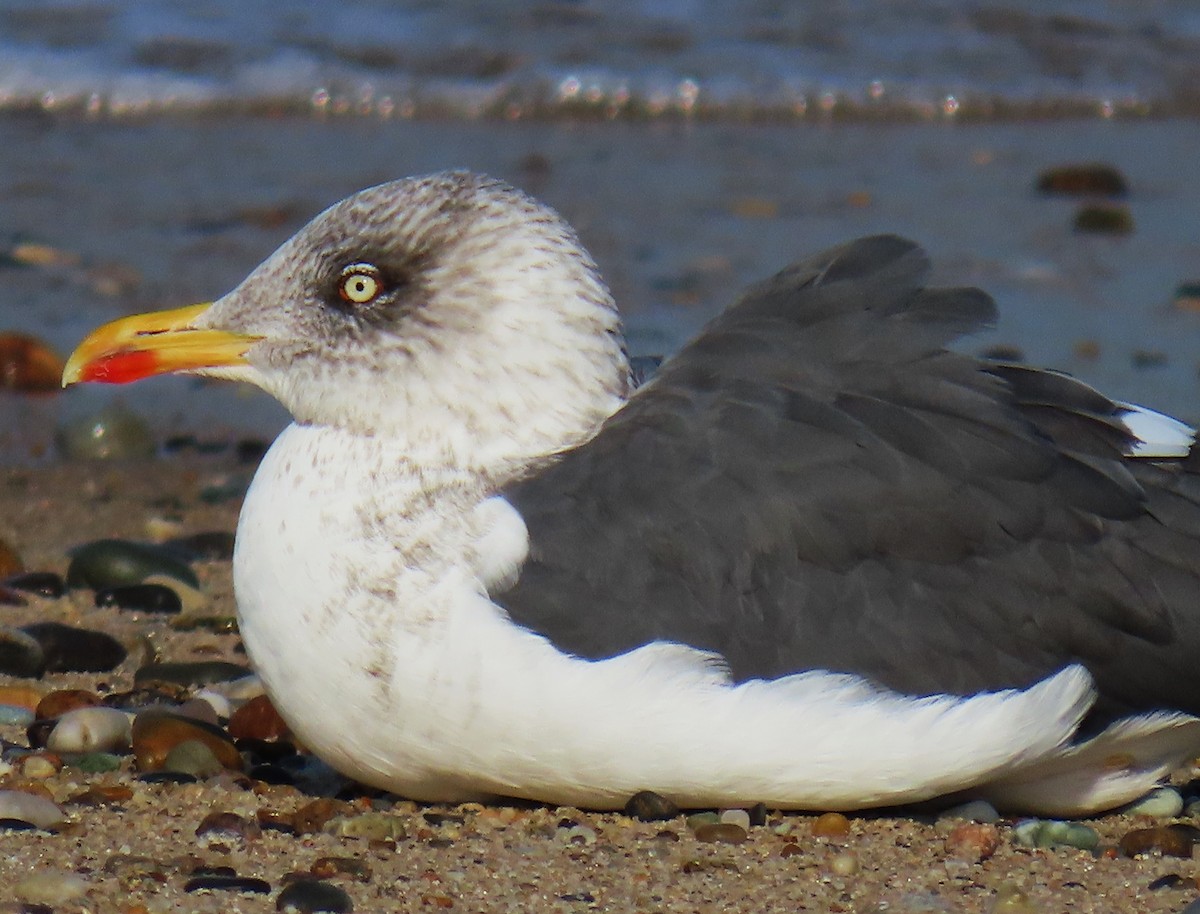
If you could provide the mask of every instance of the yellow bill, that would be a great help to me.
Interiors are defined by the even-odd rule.
[[[165,373],[245,364],[244,354],[260,337],[215,330],[192,328],[192,322],[211,306],[209,302],[177,309],[125,317],[99,327],[83,340],[68,359],[62,378],[63,387],[80,382],[126,383]]]

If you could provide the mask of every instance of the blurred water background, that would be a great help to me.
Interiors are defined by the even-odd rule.
[[[1200,280],[1200,6],[1189,0],[1037,2],[697,0],[541,2],[150,2],[10,2],[0,10],[0,329],[34,333],[64,353],[93,325],[129,311],[183,304],[220,295],[320,208],[368,184],[444,167],[470,167],[508,179],[555,205],[575,224],[614,288],[636,352],[670,352],[749,282],[824,246],[869,232],[904,232],[927,246],[939,281],[981,284],[1001,302],[999,328],[962,344],[973,351],[996,346],[1085,377],[1114,395],[1200,420],[1200,315],[1186,288]],[[271,436],[285,418],[264,396],[175,377],[123,389],[89,387],[58,396],[0,395],[0,445],[10,457],[42,453],[50,431],[115,399],[151,419],[159,433]],[[1123,232],[1080,232],[1075,222],[1090,200],[1039,194],[1035,181],[1047,167],[1079,162],[1106,162],[1123,173],[1129,191],[1115,203],[1130,220]]]

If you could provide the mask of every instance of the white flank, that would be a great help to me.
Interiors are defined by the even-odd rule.
[[[1121,421],[1139,441],[1130,449],[1130,456],[1148,458],[1175,458],[1186,457],[1196,438],[1196,431],[1187,424],[1165,414],[1135,404],[1119,403],[1120,408],[1127,411],[1121,415]]]

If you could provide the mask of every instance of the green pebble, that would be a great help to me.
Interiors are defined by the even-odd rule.
[[[72,559],[67,572],[67,584],[73,588],[90,588],[94,590],[140,583],[152,575],[164,575],[182,582],[193,588],[199,588],[199,581],[192,568],[173,554],[151,544],[115,539],[104,539],[85,544],[72,550]]]
[[[199,779],[207,778],[220,773],[224,768],[210,748],[200,740],[185,740],[174,746],[166,755],[163,765],[163,770],[191,775]]]
[[[1099,835],[1095,830],[1082,824],[1053,820],[1040,820],[1032,819],[1018,823],[1013,829],[1013,839],[1018,846],[1041,848],[1071,847],[1083,850],[1094,850],[1099,844]]]
[[[106,460],[150,457],[155,455],[157,447],[154,437],[145,421],[135,414],[119,406],[110,406],[93,415],[69,421],[55,431],[55,442],[60,454],[69,459],[92,460]]]
[[[70,763],[74,767],[78,768],[87,773],[103,773],[118,770],[121,764],[120,756],[103,752],[84,753],[74,758]]]
[[[1158,818],[1170,818],[1178,816],[1183,810],[1184,804],[1181,794],[1175,789],[1168,787],[1160,787],[1124,807],[1120,812],[1129,815],[1143,815]]]
[[[720,820],[718,813],[711,811],[707,811],[689,815],[686,819],[686,824],[689,829],[695,831],[699,826],[717,824]]]

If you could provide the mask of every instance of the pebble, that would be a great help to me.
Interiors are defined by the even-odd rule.
[[[978,863],[993,856],[1001,842],[998,828],[992,823],[967,822],[957,826],[946,839],[946,851],[950,856]]]
[[[16,705],[0,704],[0,725],[24,727],[31,723],[35,718],[34,712],[24,706]]]
[[[643,822],[663,821],[675,818],[681,813],[678,806],[671,800],[653,791],[644,790],[632,795],[625,805],[624,814]]]
[[[1073,227],[1076,232],[1092,234],[1125,235],[1134,232],[1134,220],[1128,208],[1120,204],[1090,204],[1080,207],[1074,218]]]
[[[144,773],[164,770],[167,757],[173,748],[188,740],[198,740],[206,745],[223,767],[241,771],[242,763],[241,756],[231,740],[221,729],[199,721],[159,711],[148,711],[137,714],[132,727],[132,746],[138,770]]]
[[[1018,823],[1012,830],[1013,842],[1019,846],[1037,848],[1071,847],[1084,850],[1093,850],[1099,846],[1099,835],[1094,829],[1081,824],[1055,820],[1046,820],[1030,819]]]
[[[721,812],[719,818],[719,823],[731,824],[735,825],[746,831],[750,830],[751,822],[751,818],[748,812],[743,809],[728,809]]]
[[[39,699],[35,707],[35,716],[39,719],[56,718],[70,711],[82,708],[93,707],[101,704],[101,699],[93,691],[82,689],[60,689],[48,693]]]
[[[1200,312],[1200,282],[1188,282],[1179,284],[1173,293],[1173,304],[1176,309],[1189,312]]]
[[[179,595],[171,588],[161,584],[143,583],[101,589],[95,592],[95,605],[99,607],[115,607],[119,609],[160,614],[173,614],[181,612],[183,606]]]
[[[62,761],[57,755],[51,755],[43,753],[36,753],[24,757],[21,761],[21,773],[23,777],[33,780],[44,780],[54,776],[63,768]]]
[[[1163,855],[1184,858],[1192,857],[1193,848],[1200,835],[1200,830],[1193,826],[1179,824],[1138,829],[1134,829],[1125,834],[1118,843],[1118,849],[1124,856],[1133,857],[1157,850]]]
[[[850,853],[838,853],[831,858],[829,865],[830,870],[836,875],[843,876],[850,876],[858,873],[861,867],[858,857],[854,854]]]
[[[1142,815],[1157,818],[1172,818],[1177,816],[1183,811],[1184,803],[1182,796],[1178,790],[1170,787],[1161,787],[1154,790],[1123,808],[1118,812],[1128,815]]]
[[[21,684],[19,685],[0,685],[0,704],[23,707],[35,711],[44,694],[38,687]]]
[[[696,839],[701,842],[710,843],[718,843],[739,844],[744,842],[748,837],[747,830],[740,825],[724,822],[700,824],[694,831]]]
[[[55,432],[55,444],[60,454],[68,460],[105,460],[153,457],[156,452],[156,442],[145,420],[123,407],[114,404],[92,415],[71,420],[59,426]]]
[[[819,816],[812,825],[812,835],[816,837],[847,837],[850,832],[850,823],[847,817],[841,813],[831,812]]]
[[[77,805],[95,807],[117,805],[133,799],[134,791],[125,785],[113,784],[96,784],[70,797],[67,802]]]
[[[199,580],[188,564],[180,560],[171,550],[151,544],[119,539],[102,539],[82,545],[71,551],[72,558],[67,571],[67,584],[74,589],[83,587],[98,590],[142,583],[152,575],[164,575],[194,588],[199,588]]]
[[[211,891],[225,891],[260,894],[268,894],[271,890],[270,884],[266,881],[258,878],[232,875],[203,875],[191,877],[184,885],[184,892]]]
[[[325,826],[336,818],[350,816],[353,807],[343,801],[330,798],[321,798],[311,801],[290,815],[291,824],[297,834],[303,835],[324,832]]]
[[[708,824],[715,824],[719,822],[719,817],[718,813],[711,811],[706,811],[688,815],[685,821],[686,826],[694,832],[700,826]]]
[[[356,838],[368,840],[399,840],[405,838],[407,833],[402,820],[393,814],[375,812],[351,816],[338,816],[329,820],[322,829],[325,833],[343,837]]]
[[[1113,166],[1105,163],[1085,163],[1059,166],[1044,170],[1038,177],[1036,186],[1040,193],[1050,195],[1117,197],[1124,196],[1128,190],[1127,182],[1121,172]]]
[[[116,639],[104,632],[81,628],[58,622],[40,622],[21,627],[21,631],[38,642],[43,653],[45,672],[108,672],[123,662],[127,655],[125,648]]]
[[[44,652],[36,639],[20,630],[0,627],[0,674],[23,678],[38,678],[44,674],[46,666]]]
[[[233,837],[243,840],[257,840],[261,835],[262,829],[256,819],[248,819],[229,811],[214,811],[204,817],[198,826],[195,833],[197,837]]]
[[[116,752],[129,747],[132,736],[132,723],[126,711],[101,706],[101,708],[77,708],[61,716],[46,741],[46,747],[53,752],[75,753],[84,752]]]
[[[206,743],[195,739],[188,739],[172,747],[164,759],[162,765],[163,770],[191,775],[199,779],[204,779],[218,774],[225,769],[212,750]]]
[[[969,822],[994,824],[1000,821],[1001,817],[993,805],[983,800],[973,800],[968,802],[948,808],[938,815],[938,822],[958,820]]]
[[[363,883],[371,882],[372,872],[369,866],[361,859],[354,857],[341,857],[325,856],[315,859],[309,871],[313,877],[320,879],[336,876],[346,876]]]
[[[88,773],[101,773],[115,771],[121,767],[121,757],[112,753],[102,752],[87,752],[74,759],[72,766]]]
[[[247,676],[250,672],[248,667],[230,662],[213,660],[190,662],[168,662],[149,664],[137,670],[134,678],[135,684],[142,685],[150,682],[165,683],[186,687],[205,686],[237,679]]]
[[[52,801],[44,797],[22,791],[10,790],[0,790],[0,819],[14,819],[26,822],[40,829],[51,829],[65,821],[65,817],[61,809]]]
[[[195,694],[194,699],[208,704],[218,719],[229,719],[234,712],[232,704],[226,696],[211,689],[205,688],[200,690]]]
[[[173,591],[180,604],[182,612],[192,616],[207,608],[209,601],[206,595],[197,587],[191,586],[166,574],[153,574],[146,577],[142,584],[163,586]]]
[[[13,331],[0,332],[0,387],[20,392],[35,393],[56,393],[62,390],[61,378],[65,362],[48,344],[35,336]]]
[[[65,582],[61,576],[53,572],[39,571],[33,571],[10,575],[2,581],[3,585],[10,588],[34,594],[51,599],[61,598],[66,592]]]
[[[187,561],[231,561],[233,556],[235,537],[233,533],[228,531],[205,531],[173,538],[163,543],[164,547],[181,554]]]
[[[282,912],[296,912],[296,914],[316,914],[316,912],[330,912],[330,914],[344,914],[353,910],[352,900],[346,891],[328,882],[309,878],[301,878],[295,880],[281,890],[276,901],[276,910]]]
[[[287,736],[290,730],[267,695],[260,695],[243,704],[228,721],[227,730],[234,739],[248,738],[269,741],[278,740]]]
[[[998,886],[989,914],[1040,914],[1044,910],[1040,905],[1035,907],[1026,892],[1019,886],[1012,882],[1003,882]]]
[[[18,881],[13,887],[14,894],[20,899],[28,903],[42,905],[62,905],[84,896],[88,888],[88,882],[76,873],[54,870],[40,870]]]

